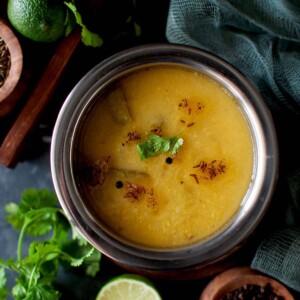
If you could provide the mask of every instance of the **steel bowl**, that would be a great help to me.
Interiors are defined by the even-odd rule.
[[[106,59],[94,67],[81,79],[68,96],[61,109],[54,128],[51,149],[51,169],[55,190],[63,209],[71,221],[86,240],[102,253],[127,269],[148,275],[166,278],[181,278],[185,279],[208,276],[220,270],[219,266],[226,266],[226,261],[243,246],[254,232],[264,215],[272,198],[278,175],[278,153],[277,140],[272,117],[264,101],[256,89],[243,74],[227,62],[212,54],[192,47],[170,44],[152,44],[131,48],[116,54]],[[251,183],[238,211],[228,224],[209,238],[189,246],[164,249],[153,248],[142,246],[128,242],[117,236],[99,222],[89,211],[85,204],[84,197],[79,191],[76,181],[76,168],[74,168],[74,156],[78,131],[82,122],[85,118],[89,107],[97,100],[98,93],[117,78],[127,73],[152,64],[167,64],[191,68],[203,73],[212,78],[227,89],[233,96],[248,123],[253,142],[254,163]]]

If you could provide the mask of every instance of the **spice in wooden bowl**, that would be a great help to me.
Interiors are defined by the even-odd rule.
[[[6,44],[2,38],[0,36],[0,87],[4,85],[6,78],[8,77],[11,65],[11,60],[10,53]]]
[[[16,86],[18,82],[22,72],[23,64],[23,59],[22,50],[18,40],[14,33],[6,23],[5,21],[0,19],[0,103],[6,99],[12,92]]]
[[[241,299],[245,300],[249,299],[288,300],[294,300],[293,296],[285,286],[278,281],[248,267],[237,267],[228,270],[218,275],[206,286],[201,295],[199,300],[237,300]]]

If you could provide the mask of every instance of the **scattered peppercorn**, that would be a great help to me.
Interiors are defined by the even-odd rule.
[[[173,160],[171,157],[167,157],[165,161],[166,161],[167,164],[172,164]]]
[[[283,296],[279,296],[273,292],[271,285],[269,284],[263,287],[257,285],[247,284],[242,287],[228,293],[220,299],[223,300],[241,300],[239,299],[248,300],[256,300],[260,299],[265,300],[284,300]]]
[[[115,184],[116,188],[121,189],[123,186],[123,182],[121,181],[117,181]]]

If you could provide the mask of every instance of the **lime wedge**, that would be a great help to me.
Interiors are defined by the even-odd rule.
[[[146,278],[142,276],[135,274],[123,274],[125,275],[118,276],[114,278],[109,281],[102,287],[97,296],[95,300],[121,300],[119,299],[126,300],[161,300],[161,297],[156,289],[152,283]]]

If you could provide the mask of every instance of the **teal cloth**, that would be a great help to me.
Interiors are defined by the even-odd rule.
[[[262,242],[252,262],[252,266],[278,279],[297,291],[300,291],[300,269],[290,268],[293,261],[295,266],[300,266],[300,247],[296,244],[299,251],[295,251],[293,241],[298,244],[300,239],[290,239],[288,234],[286,240],[281,233],[283,228],[294,235],[300,234],[300,149],[299,145],[300,119],[300,0],[175,0],[171,0],[166,28],[166,38],[171,43],[189,45],[208,51],[227,61],[241,71],[257,88],[272,113],[278,138],[280,158],[280,165],[278,187],[273,200],[278,202],[275,206],[277,210],[276,219],[269,236]],[[289,244],[282,248],[278,247],[278,243],[285,243]],[[272,262],[272,271],[267,266],[271,258]],[[274,249],[281,251],[279,260]],[[285,274],[284,269],[289,270],[289,275]]]

